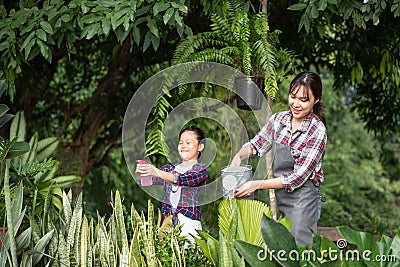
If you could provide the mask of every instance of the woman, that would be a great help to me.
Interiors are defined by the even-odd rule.
[[[275,193],[279,211],[282,216],[287,216],[291,219],[292,225],[291,231],[297,244],[301,246],[312,245],[313,237],[309,228],[316,229],[319,216],[319,206],[320,196],[318,188],[323,182],[324,178],[322,163],[326,148],[327,136],[323,106],[321,102],[322,92],[322,83],[320,78],[317,74],[310,72],[302,72],[295,77],[291,83],[288,98],[289,110],[272,115],[268,122],[256,136],[243,146],[237,154],[232,159],[231,166],[240,166],[241,161],[255,155],[262,156],[273,148],[273,179],[249,181],[235,191],[235,197],[240,198],[250,196],[256,189],[275,189]]]
[[[153,177],[153,184],[164,185],[163,200],[161,209],[162,213],[162,220],[171,215],[173,216],[173,224],[175,227],[178,223],[182,225],[181,232],[181,236],[187,236],[189,240],[194,240],[189,234],[197,236],[197,230],[202,230],[201,221],[201,211],[198,202],[199,191],[197,187],[203,185],[208,177],[208,170],[206,165],[198,161],[205,146],[205,134],[201,129],[195,126],[189,126],[180,131],[179,138],[178,151],[182,162],[175,163],[171,163],[164,165],[159,169],[150,164],[137,164],[136,172],[142,175]]]

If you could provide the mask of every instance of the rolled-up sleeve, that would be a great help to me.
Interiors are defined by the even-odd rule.
[[[272,146],[273,124],[274,117],[272,117],[262,129],[248,142],[243,145],[245,146],[249,146],[251,149],[254,157],[256,155],[260,157],[264,155],[266,153],[271,150]]]
[[[196,186],[203,185],[208,177],[208,169],[206,165],[204,164],[195,164],[191,170],[189,170],[182,174],[178,172],[174,171],[171,172],[174,174],[174,184],[181,186],[192,186],[190,187]]]

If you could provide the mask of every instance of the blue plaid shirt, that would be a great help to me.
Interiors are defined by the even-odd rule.
[[[173,184],[162,179],[153,177],[153,184],[158,185],[162,185],[164,186],[161,211],[162,213],[162,220],[171,215],[173,215],[173,225],[176,226],[178,222],[177,218],[177,214],[180,213],[189,218],[195,220],[200,220],[202,215],[200,207],[198,204],[198,199],[200,191],[198,187],[204,185],[206,180],[208,177],[208,170],[206,165],[202,163],[194,164],[191,169],[183,173],[180,173],[174,169],[179,163],[174,164],[167,164],[162,166],[160,170],[173,173],[174,175],[174,182]],[[179,186],[181,187],[181,193],[178,205],[175,209],[171,204],[170,197],[171,192]]]

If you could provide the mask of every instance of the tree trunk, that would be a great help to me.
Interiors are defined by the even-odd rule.
[[[277,220],[277,207],[276,203],[275,190],[273,189],[269,189],[270,208],[271,208],[273,219]],[[272,173],[272,167],[273,157],[272,152],[270,152],[266,154],[266,165],[268,177],[268,179],[272,179],[273,178]],[[260,0],[262,9],[262,11],[265,15],[267,20],[267,4],[268,0]],[[267,101],[268,107],[271,107],[272,103],[271,97],[267,95]],[[266,34],[265,38],[269,37]],[[268,113],[267,111],[267,115],[269,115]],[[267,120],[269,119],[268,117]]]

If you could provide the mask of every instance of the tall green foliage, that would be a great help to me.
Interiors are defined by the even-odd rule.
[[[279,49],[279,30],[271,31],[268,23],[266,14],[262,13],[250,13],[248,3],[244,3],[240,1],[227,1],[223,3],[222,14],[211,14],[211,31],[200,33],[180,42],[174,53],[172,64],[176,64],[193,61],[208,61],[221,63],[234,67],[248,76],[255,76],[264,77],[265,89],[269,96],[274,97],[278,89],[278,84],[281,80],[283,75],[277,71],[279,62],[281,70],[285,70],[284,65],[293,61],[293,57],[286,49]]]

